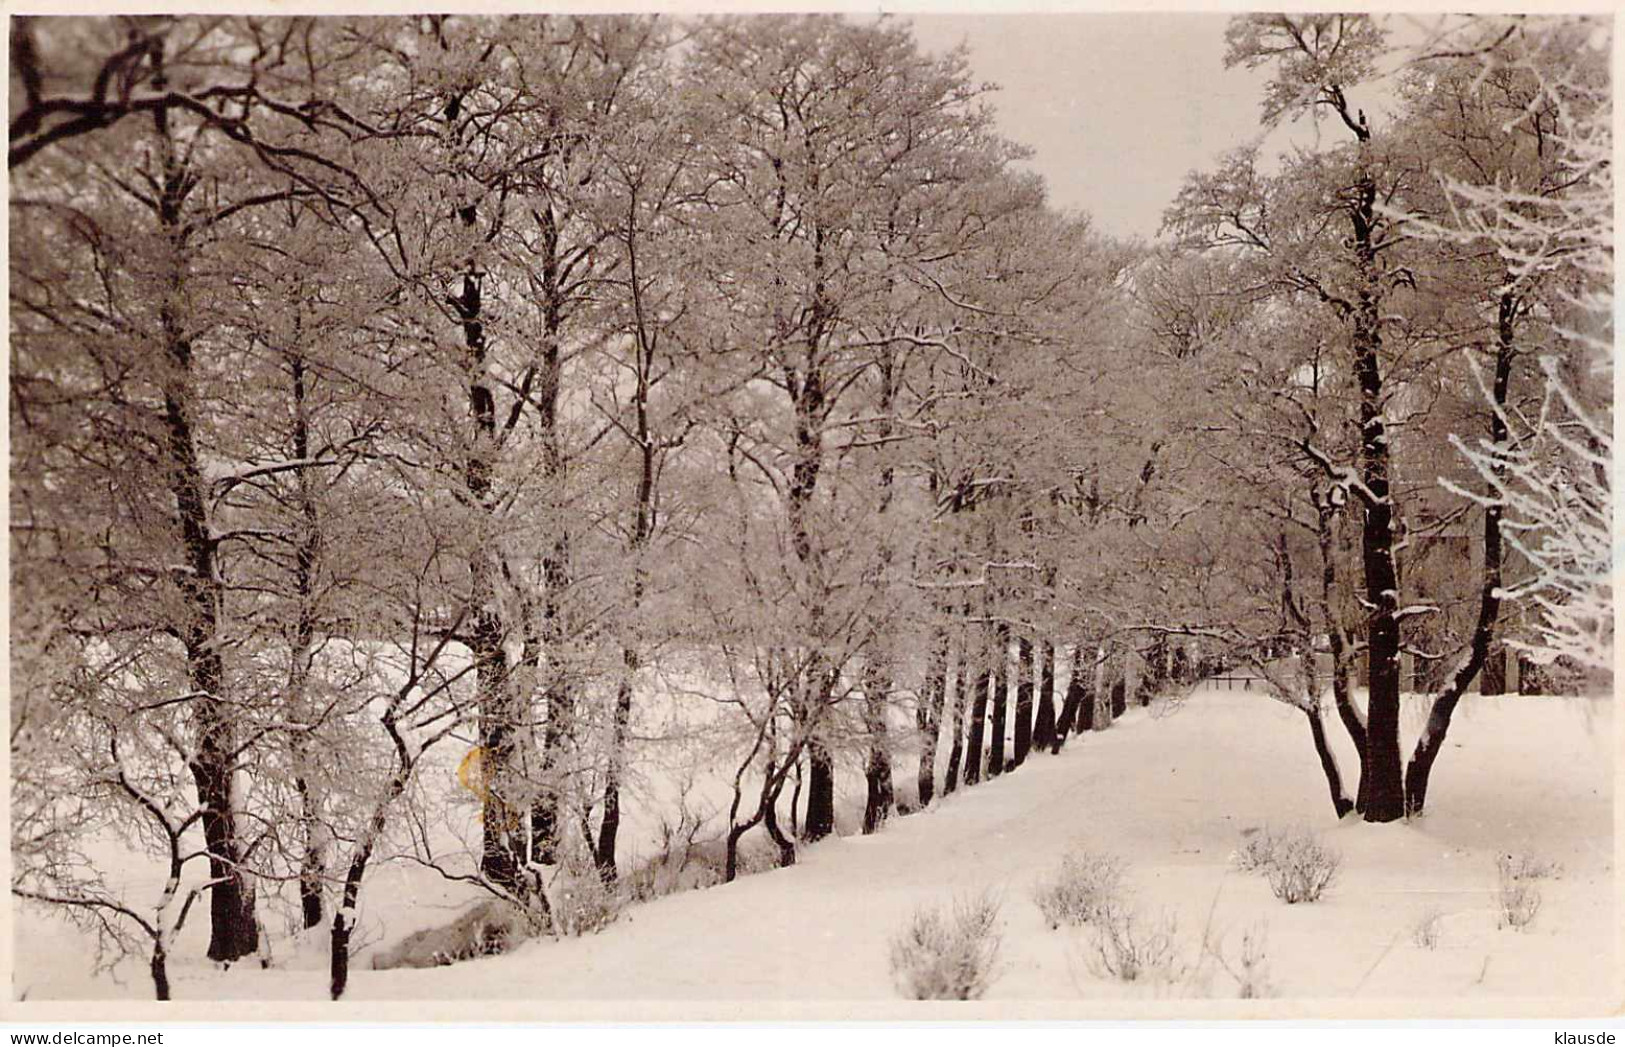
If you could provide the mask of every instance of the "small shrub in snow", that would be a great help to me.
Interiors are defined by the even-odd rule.
[[[1502,855],[1497,858],[1499,881],[1496,896],[1500,926],[1521,929],[1532,923],[1541,908],[1542,893],[1534,881],[1554,873],[1556,865],[1527,856]]]
[[[1266,825],[1261,828],[1251,828],[1243,831],[1243,841],[1231,857],[1231,863],[1239,872],[1258,872],[1267,866],[1272,859],[1276,842],[1275,833]]]
[[[590,868],[566,873],[555,886],[552,913],[555,932],[562,937],[573,937],[596,933],[614,923],[619,916],[625,900],[620,894],[606,886],[596,870]]]
[[[1212,972],[1208,960],[1235,982],[1238,998],[1255,999],[1273,996],[1273,988],[1269,979],[1267,955],[1267,923],[1261,922],[1242,933],[1237,951],[1232,955],[1227,936],[1212,933],[1211,926],[1204,933],[1201,948],[1202,954],[1187,981],[1188,995],[1210,995]]]
[[[1501,926],[1520,930],[1533,922],[1542,904],[1542,895],[1538,888],[1526,881],[1503,881],[1498,890],[1498,900]]]
[[[1532,880],[1554,878],[1560,875],[1561,867],[1558,863],[1530,854],[1507,853],[1498,856],[1497,863],[1498,871],[1503,879]]]
[[[1443,914],[1438,908],[1429,906],[1421,913],[1412,930],[1412,940],[1418,947],[1430,950],[1437,948],[1440,939]]]
[[[392,948],[374,956],[371,965],[374,969],[434,967],[507,951],[535,931],[534,924],[526,913],[513,903],[498,899],[487,899],[464,913],[449,925],[416,932]]]
[[[703,824],[703,820],[691,812],[685,799],[680,802],[678,822],[674,825],[669,818],[662,817],[659,830],[661,842],[652,858],[636,866],[622,878],[622,890],[630,902],[643,902],[668,895],[682,889],[686,882],[699,881],[698,886],[708,886],[721,880],[692,874],[686,876],[697,848],[696,837]]]
[[[1306,830],[1294,830],[1274,836],[1262,870],[1275,896],[1288,904],[1316,902],[1336,878],[1341,862],[1340,854],[1322,843],[1316,836]]]
[[[1222,944],[1214,951],[1221,967],[1237,982],[1238,997],[1244,999],[1259,999],[1272,995],[1267,962],[1267,925],[1261,924],[1242,932],[1238,951],[1233,961],[1226,957],[1226,951]]]
[[[992,894],[985,892],[977,896],[957,899],[949,908],[927,907],[916,910],[907,925],[891,940],[890,967],[894,981],[903,997],[919,1000],[934,999],[970,1000],[980,998],[995,979],[1000,937],[997,922],[1001,904]]]
[[[1078,926],[1094,922],[1117,904],[1123,873],[1123,863],[1117,857],[1087,852],[1076,852],[1065,857],[1057,871],[1050,877],[1039,881],[1034,888],[1033,899],[1051,929],[1057,929],[1063,925]]]
[[[1115,904],[1092,924],[1092,949],[1085,956],[1085,961],[1094,974],[1127,982],[1152,981],[1177,981],[1186,969],[1177,948],[1177,921],[1171,913],[1153,923],[1144,919],[1130,907]]]

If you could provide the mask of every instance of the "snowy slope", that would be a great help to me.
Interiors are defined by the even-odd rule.
[[[1070,999],[1149,994],[1234,996],[1236,987],[1223,974],[1170,987],[1122,986],[1089,973],[1077,933],[1047,931],[1029,897],[1030,888],[1072,845],[1113,852],[1128,860],[1134,899],[1148,914],[1175,913],[1184,949],[1193,957],[1204,930],[1234,942],[1246,928],[1267,924],[1269,982],[1280,997],[1615,997],[1611,708],[1607,702],[1566,699],[1472,699],[1464,704],[1436,772],[1428,817],[1418,823],[1381,826],[1334,822],[1302,715],[1253,693],[1207,691],[1179,704],[1132,712],[1109,731],[1075,740],[1060,757],[1036,756],[1018,772],[959,793],[868,838],[846,837],[803,850],[798,866],[634,907],[607,931],[587,938],[536,941],[509,955],[441,969],[354,973],[352,999],[895,1000],[887,968],[887,940],[917,906],[988,887],[1003,895],[1002,973],[989,999]],[[1228,859],[1247,827],[1313,825],[1344,855],[1342,876],[1319,904],[1288,907],[1272,897],[1263,879],[1231,870]],[[217,972],[196,962],[175,964],[176,998],[322,998],[325,987],[318,942],[311,942],[298,964]],[[1527,931],[1498,930],[1493,899],[1497,852],[1534,853],[1562,865],[1561,876],[1540,883],[1545,905]],[[123,988],[58,958],[18,974],[31,999],[85,995],[142,996],[148,991],[137,970],[127,971]],[[409,929],[449,918],[389,869],[369,886],[371,913],[392,940]],[[1412,928],[1430,906],[1442,912],[1439,947],[1426,951],[1412,942]],[[27,941],[20,941],[19,966],[28,968]],[[432,904],[448,906],[457,898],[444,892]]]

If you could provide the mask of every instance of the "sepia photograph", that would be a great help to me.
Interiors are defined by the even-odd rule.
[[[9,818],[4,1015],[224,1021],[702,1019],[1617,1018],[1625,1005],[1615,853],[1613,14],[1054,10],[515,10],[349,14],[206,4],[191,12],[8,15]]]

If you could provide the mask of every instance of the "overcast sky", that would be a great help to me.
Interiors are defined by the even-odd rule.
[[[918,41],[929,51],[945,51],[963,41],[969,45],[973,77],[1002,85],[993,100],[1005,135],[1035,150],[1032,166],[1047,179],[1053,205],[1089,211],[1103,231],[1116,235],[1152,237],[1187,171],[1211,166],[1217,155],[1256,136],[1265,73],[1223,68],[1226,14],[919,15],[911,18]]]

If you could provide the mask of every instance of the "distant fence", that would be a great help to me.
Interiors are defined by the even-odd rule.
[[[1243,690],[1250,690],[1252,682],[1260,678],[1254,676],[1223,675],[1206,677],[1206,682],[1216,685],[1223,684],[1225,690],[1232,690],[1238,682]]]

